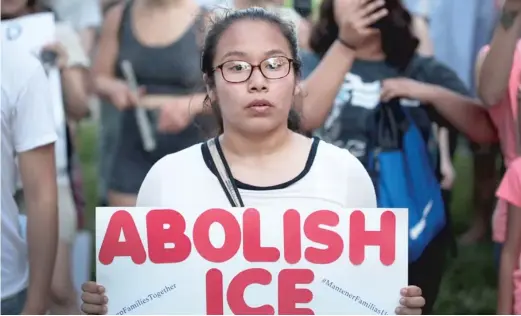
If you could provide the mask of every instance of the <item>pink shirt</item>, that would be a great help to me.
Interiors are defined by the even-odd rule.
[[[510,167],[511,162],[518,157],[516,150],[516,128],[512,119],[517,116],[517,96],[521,73],[521,41],[519,41],[514,55],[514,59],[510,77],[509,86],[508,90],[503,100],[489,109],[489,114],[498,131],[501,146],[505,161],[506,166]],[[509,188],[511,182],[506,175],[502,183],[496,194],[499,199],[493,219],[492,223],[493,229],[493,240],[497,242],[504,242],[506,233],[507,201],[503,196],[511,196],[513,191],[520,195],[519,187],[515,188]],[[483,50],[489,50],[488,46]]]
[[[492,223],[494,241],[501,243],[505,241],[506,237],[507,223],[507,209],[509,203],[516,206],[521,207],[521,157],[517,157],[516,136],[518,132],[513,117],[517,121],[518,101],[518,91],[520,87],[521,67],[521,41],[519,41],[514,55],[514,59],[510,76],[508,91],[502,101],[495,105],[489,109],[489,114],[497,129],[499,136],[507,170],[496,193],[498,200]],[[513,294],[514,298],[513,310],[514,314],[521,314],[521,269],[516,269],[513,274],[514,290]]]
[[[508,169],[504,176],[496,193],[497,197],[509,203],[518,207],[521,207],[521,156],[511,162]]]

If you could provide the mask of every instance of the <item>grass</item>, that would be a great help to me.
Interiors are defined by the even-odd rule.
[[[484,243],[474,246],[460,247],[457,257],[449,261],[449,266],[444,278],[435,309],[435,314],[495,314],[495,299],[496,275],[493,264],[492,243]],[[84,182],[87,205],[87,224],[89,229],[94,230],[94,212],[97,201],[96,178],[97,180],[96,160],[97,154],[96,129],[94,123],[84,123],[79,129],[79,154],[83,166]],[[472,173],[472,161],[465,154],[459,154],[455,162],[458,173],[458,178],[455,186],[453,202],[451,206],[455,231],[459,233],[465,230],[472,215],[471,203]]]

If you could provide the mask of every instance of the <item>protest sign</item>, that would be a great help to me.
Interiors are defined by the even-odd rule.
[[[407,284],[408,248],[407,209],[374,209],[330,210],[257,208],[169,209],[140,208],[96,208],[96,223],[97,282],[105,287],[109,299],[108,314],[128,315],[137,314],[207,314],[211,315],[234,314],[357,314],[378,315],[393,314],[399,303],[399,290]]]

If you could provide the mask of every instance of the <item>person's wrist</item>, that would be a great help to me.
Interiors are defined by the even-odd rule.
[[[357,51],[355,50],[357,49],[355,45],[350,43],[344,39],[343,38],[342,36],[338,36],[336,39],[336,41],[346,48],[353,51]]]
[[[425,104],[429,104],[431,103],[432,95],[435,95],[436,93],[437,86],[426,83],[420,82],[415,82],[414,84],[415,86],[410,90],[412,91],[416,94],[415,98],[419,100],[421,102]]]

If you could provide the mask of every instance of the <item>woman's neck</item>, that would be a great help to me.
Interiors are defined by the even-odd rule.
[[[285,146],[291,141],[293,132],[286,128],[282,128],[274,131],[269,134],[256,137],[239,132],[232,131],[224,132],[220,139],[223,150],[237,157],[267,156],[280,151]]]
[[[361,60],[376,61],[380,61],[385,59],[385,54],[382,48],[380,35],[373,35],[375,36],[365,41],[357,50],[356,54],[356,58]]]

